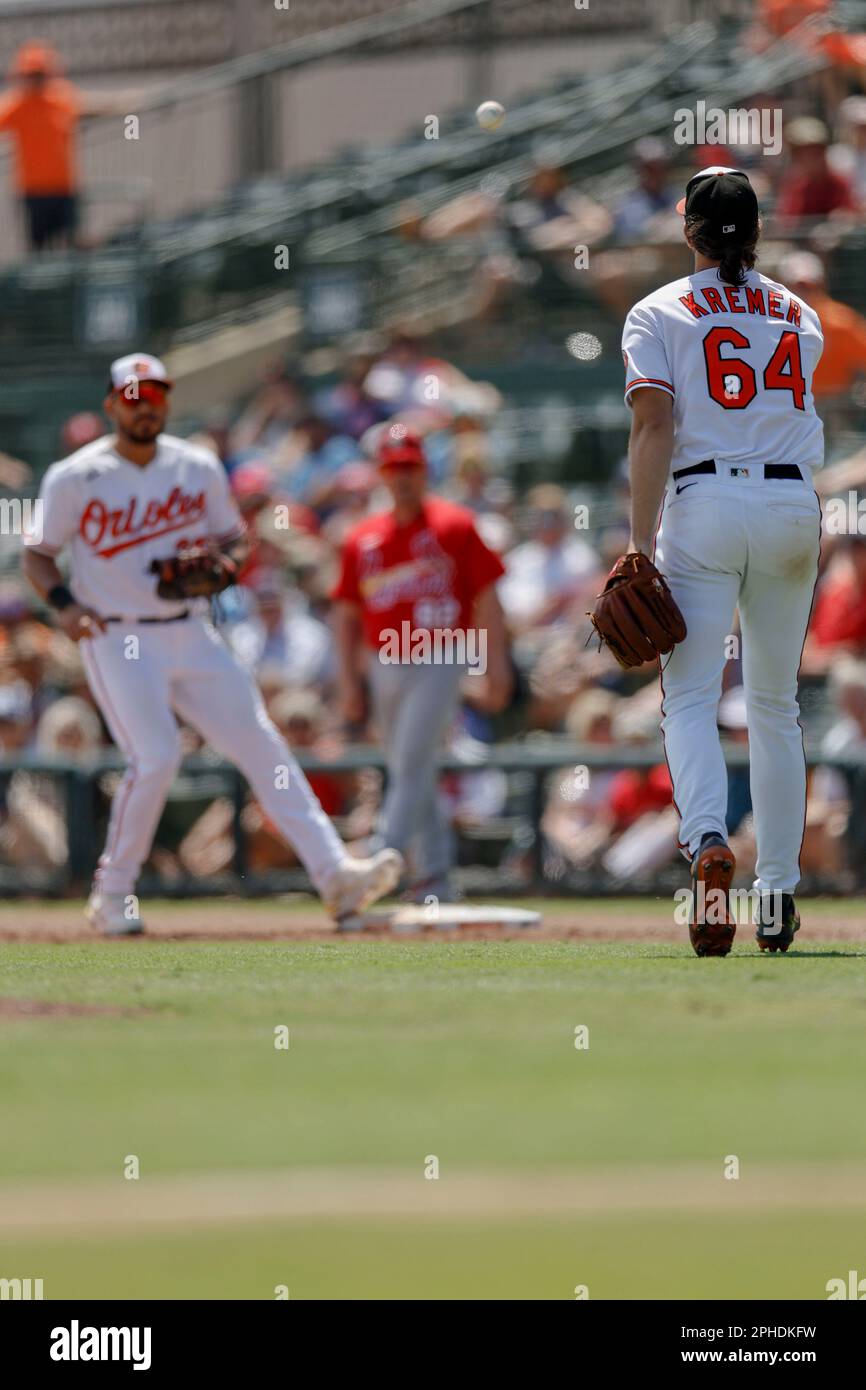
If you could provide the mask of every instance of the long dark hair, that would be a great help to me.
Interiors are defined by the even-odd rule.
[[[757,246],[761,233],[760,219],[745,233],[723,235],[709,219],[694,214],[686,217],[686,228],[690,245],[707,258],[719,262],[718,273],[721,280],[733,286],[739,286],[745,283],[745,273],[755,267],[757,259]]]

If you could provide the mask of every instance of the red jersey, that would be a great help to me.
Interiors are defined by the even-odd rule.
[[[623,769],[615,774],[609,791],[608,802],[620,828],[625,829],[648,811],[661,811],[671,804],[673,794],[669,770],[664,763],[649,769]]]
[[[819,587],[816,595],[810,630],[815,641],[821,648],[849,644],[866,645],[866,597],[852,576],[843,573],[836,576],[830,576]]]
[[[425,498],[419,516],[408,525],[398,525],[392,512],[380,513],[362,521],[348,535],[343,547],[341,572],[331,597],[357,603],[362,609],[364,638],[374,650],[381,646],[385,630],[400,631],[404,621],[415,631],[449,628],[457,632],[471,626],[473,605],[478,594],[504,574],[504,567],[498,556],[486,546],[476,529],[474,516],[469,510],[433,495]]]
[[[858,205],[849,180],[829,168],[819,175],[794,175],[783,187],[778,201],[777,212],[781,218],[792,219],[801,217],[828,216],[836,210],[858,212]]]

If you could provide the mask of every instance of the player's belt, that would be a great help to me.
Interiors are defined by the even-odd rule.
[[[153,624],[162,624],[171,623],[185,619],[189,616],[190,610],[186,609],[179,613],[166,617],[134,617],[114,615],[105,616],[102,620],[106,623]]]
[[[768,480],[794,480],[803,481],[803,474],[798,466],[787,464],[765,464],[763,468],[763,477]],[[707,474],[716,475],[719,471],[715,460],[710,459],[674,472],[672,476],[675,482],[689,476],[700,474]],[[737,472],[748,472],[748,470],[731,465],[732,471]]]

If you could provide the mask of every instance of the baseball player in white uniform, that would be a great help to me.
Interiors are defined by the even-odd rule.
[[[680,203],[686,240],[695,254],[695,272],[656,291],[635,305],[626,318],[622,344],[632,425],[629,451],[632,498],[632,548],[653,557],[685,619],[687,635],[662,666],[663,733],[681,825],[680,844],[692,863],[693,899],[689,936],[698,955],[726,955],[736,931],[727,898],[736,863],[726,841],[727,778],[716,718],[734,611],[739,608],[750,749],[751,789],[757,842],[758,942],[762,949],[786,951],[800,925],[794,898],[805,817],[806,773],[797,699],[798,670],[816,583],[821,517],[811,472],[823,464],[823,429],[814,407],[811,378],[824,346],[819,318],[805,302],[754,270],[760,226],[757,198],[744,173],[716,167],[693,176]]]
[[[43,480],[40,533],[25,538],[24,573],[40,595],[55,609],[58,624],[80,647],[89,685],[115,741],[129,762],[113,804],[107,838],[87,908],[88,921],[109,935],[134,934],[143,930],[134,889],[181,757],[176,715],[195,727],[218,753],[235,763],[247,777],[262,808],[301,858],[328,911],[339,921],[357,913],[395,886],[403,868],[400,854],[389,849],[369,859],[351,859],[289,749],[266,714],[258,689],[229,653],[210,621],[205,601],[169,601],[157,594],[151,563],[203,542],[210,545],[229,583],[245,555],[244,529],[220,462],[209,452],[163,432],[172,384],[162,362],[141,352],[112,363],[105,409],[115,431],[50,467]],[[55,558],[68,548],[71,574],[68,588]]]

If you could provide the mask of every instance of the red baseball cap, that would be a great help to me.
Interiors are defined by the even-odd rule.
[[[404,426],[398,424],[387,428],[377,447],[377,460],[380,467],[404,465],[426,468],[426,458],[420,436],[410,431]]]

